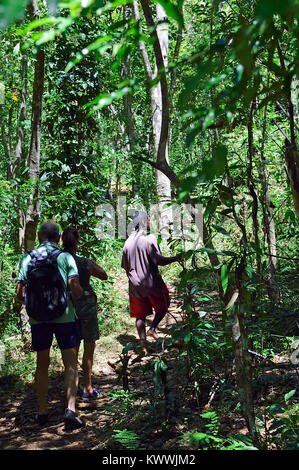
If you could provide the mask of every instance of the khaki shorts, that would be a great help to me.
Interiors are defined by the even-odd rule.
[[[81,335],[81,339],[88,342],[93,342],[99,339],[99,329],[97,313],[97,299],[96,295],[89,293],[84,293],[80,299],[74,302],[77,317],[78,317]]]

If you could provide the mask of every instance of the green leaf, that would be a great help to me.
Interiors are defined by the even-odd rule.
[[[184,341],[187,345],[190,341],[191,339],[191,334],[190,332],[186,332],[186,334],[184,336]]]
[[[20,50],[20,43],[17,43],[13,50],[13,55],[18,55]]]
[[[193,173],[193,174],[185,179],[182,183],[179,189],[178,195],[178,199],[181,203],[187,195],[193,190],[196,185],[198,181],[198,177],[197,173]]]
[[[4,29],[10,24],[18,20],[24,16],[24,11],[29,0],[1,0],[0,9],[0,28]]]
[[[205,131],[210,125],[214,123],[215,117],[215,113],[214,109],[211,109],[205,118],[203,124],[203,131]]]
[[[228,188],[222,185],[219,189],[219,195],[222,202],[227,206],[231,206],[232,204],[232,191]]]
[[[35,29],[41,28],[42,26],[49,25],[53,25],[57,23],[57,19],[55,17],[51,16],[52,17],[47,17],[40,19],[38,19],[34,20],[27,25],[27,26],[22,29],[19,30],[20,34],[26,35],[29,32]]]
[[[124,348],[123,347],[122,354],[125,354],[131,350],[134,349],[134,348],[132,343],[128,343]]]
[[[225,294],[228,286],[228,270],[226,265],[223,265],[221,269],[221,282],[224,295]]]
[[[264,18],[269,18],[276,14],[283,16],[290,10],[295,9],[296,5],[296,0],[259,0],[256,7],[256,12],[257,16]]]
[[[83,106],[83,108],[92,107],[93,107],[93,109],[89,114],[89,115],[96,111],[101,109],[104,107],[108,106],[115,100],[120,99],[124,96],[132,92],[132,88],[128,86],[124,86],[124,87],[113,92],[111,94],[107,93],[102,93],[100,94],[92,101]]]
[[[227,256],[231,256],[234,257],[238,255],[236,253],[232,251],[228,251],[224,250],[225,251],[219,251],[209,248],[200,248],[196,251],[207,253],[213,253],[219,255]]]
[[[213,215],[215,212],[218,206],[218,201],[214,200],[209,200],[206,206],[204,216],[205,220],[209,218],[209,216]]]
[[[183,15],[178,6],[173,3],[169,0],[153,0],[154,3],[158,3],[159,4],[163,7],[168,18],[171,18],[175,20],[180,28],[184,30],[184,20]]]
[[[220,176],[224,172],[227,161],[228,150],[226,146],[220,143],[216,146],[216,147],[213,153],[213,158],[215,162],[216,172],[217,176]]]
[[[296,389],[295,389],[293,390],[292,390],[286,394],[285,393],[285,397],[284,395],[285,402],[288,402],[291,397],[296,393]]]
[[[161,370],[165,371],[168,370],[168,367],[166,363],[162,360],[161,359],[159,365]]]
[[[116,0],[112,2],[107,2],[102,8],[98,8],[97,12],[96,10],[97,15],[101,15],[104,12],[109,10],[114,9],[118,7],[123,5],[132,3],[134,1],[132,0]]]
[[[230,237],[230,234],[224,229],[220,226],[218,225],[212,225],[213,228],[218,232],[224,235],[225,236]]]
[[[225,74],[220,74],[220,75],[213,77],[206,82],[205,87],[208,90],[214,86],[215,86],[226,78],[227,75]]]
[[[194,141],[195,137],[198,135],[201,130],[201,125],[192,126],[191,130],[188,134],[186,139],[186,143],[187,147],[190,147]]]

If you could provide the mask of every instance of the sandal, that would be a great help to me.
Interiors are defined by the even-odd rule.
[[[85,399],[92,399],[90,400],[99,399],[102,395],[102,394],[98,389],[94,388],[93,389],[92,393],[84,392],[82,392],[82,398]]]
[[[84,421],[81,420],[76,413],[71,410],[67,408],[66,409],[64,415],[65,428],[67,431],[77,429],[85,426],[85,425]]]

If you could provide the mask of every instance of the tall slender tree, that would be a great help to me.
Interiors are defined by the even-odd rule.
[[[37,228],[39,217],[39,183],[38,181],[40,169],[40,149],[41,135],[42,113],[43,92],[44,88],[45,62],[45,51],[41,48],[36,52],[34,71],[34,76],[32,100],[31,125],[31,137],[28,157],[29,177],[32,183],[32,190],[29,197],[29,201],[27,213],[25,217],[24,232],[23,242],[21,244],[25,251],[33,249],[35,241]],[[28,11],[32,21],[40,18],[40,11],[36,0],[32,0],[28,5]]]

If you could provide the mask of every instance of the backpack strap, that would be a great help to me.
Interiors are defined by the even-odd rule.
[[[50,256],[55,259],[57,260],[58,256],[63,252],[58,248],[55,248],[54,250],[49,253],[49,257]]]
[[[29,256],[33,259],[35,256],[36,258],[38,254],[37,250],[33,250],[29,252],[28,251]]]

